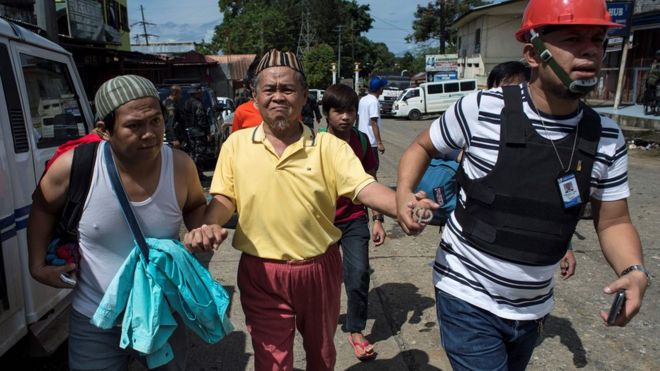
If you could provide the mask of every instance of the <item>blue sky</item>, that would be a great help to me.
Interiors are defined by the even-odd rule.
[[[220,22],[222,17],[217,6],[218,0],[129,0],[129,23],[133,24],[141,19],[140,5],[144,6],[145,19],[149,22],[156,23],[156,27],[148,29],[149,33],[160,35],[156,42],[185,41],[199,41],[203,38],[209,41],[212,35],[214,26]],[[374,20],[372,30],[365,35],[374,42],[385,42],[391,51],[398,55],[402,54],[407,50],[415,48],[415,45],[406,43],[404,37],[412,32],[412,23],[417,4],[426,5],[429,0],[356,0],[360,4],[370,4],[371,8],[370,14]],[[139,28],[136,26],[132,27],[133,33]],[[139,33],[143,33],[140,28]]]

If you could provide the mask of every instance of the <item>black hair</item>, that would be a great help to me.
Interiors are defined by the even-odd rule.
[[[522,63],[518,61],[510,61],[508,62],[500,63],[494,67],[488,76],[487,81],[487,85],[488,89],[499,86],[505,80],[517,75],[521,74],[525,76],[525,80],[530,80],[530,69]]]
[[[323,114],[327,117],[331,107],[338,111],[343,112],[353,109],[357,110],[359,102],[358,96],[352,88],[343,84],[334,84],[327,88],[323,96]]]

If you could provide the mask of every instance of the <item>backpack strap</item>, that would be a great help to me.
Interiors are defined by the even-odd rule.
[[[88,195],[92,179],[99,142],[80,144],[74,150],[66,202],[59,221],[56,227],[57,234],[68,240],[74,241],[78,241],[78,225],[82,214],[84,203]]]
[[[357,129],[357,128],[353,127],[352,129],[356,134],[359,137],[362,150],[362,155],[361,160],[364,160],[367,154],[367,152],[370,148],[366,134],[365,134]]]
[[[361,147],[362,149],[362,153],[361,160],[364,160],[366,156],[369,149],[368,140],[367,136],[356,128],[352,126],[352,130],[353,130],[360,140]],[[320,132],[326,132],[328,131],[327,127],[322,127],[317,130]]]

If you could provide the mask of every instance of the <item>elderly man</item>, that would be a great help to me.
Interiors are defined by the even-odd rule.
[[[644,267],[640,239],[630,219],[626,200],[629,196],[626,145],[622,132],[612,120],[600,116],[579,100],[597,84],[603,56],[607,28],[621,26],[612,22],[604,0],[530,0],[515,38],[523,43],[524,56],[531,69],[531,82],[471,94],[461,99],[419,136],[404,153],[399,166],[397,201],[403,228],[414,230],[406,205],[430,158],[438,154],[464,149],[465,157],[457,175],[461,190],[460,199],[444,230],[434,265],[434,280],[442,343],[455,370],[523,370],[529,361],[544,321],[553,306],[553,274],[566,250],[579,218],[580,206],[591,199],[594,212],[594,223],[603,253],[619,278],[604,287],[605,294],[613,294],[620,290],[625,292],[626,301],[621,313],[609,320],[606,311],[600,315],[608,325],[624,326],[639,311],[650,276]]]
[[[257,68],[255,100],[264,122],[255,128],[237,131],[223,145],[210,189],[213,198],[205,213],[205,225],[187,234],[183,242],[191,249],[200,250],[218,246],[227,235],[220,226],[237,210],[239,215],[239,222],[232,245],[243,252],[238,269],[238,284],[243,309],[254,348],[256,370],[291,370],[293,366],[293,342],[296,327],[303,336],[308,370],[333,370],[335,363],[336,353],[333,341],[339,314],[342,265],[337,243],[342,233],[334,224],[337,197],[344,196],[391,216],[395,213],[394,193],[366,173],[348,143],[326,133],[315,134],[298,121],[308,93],[302,68],[294,53],[271,50],[263,56]],[[438,207],[427,200],[422,200],[423,207]],[[409,208],[419,203],[413,200]]]
[[[45,265],[46,250],[57,220],[66,201],[74,151],[69,151],[60,156],[44,175],[36,192],[28,227],[30,272],[37,281],[53,287],[73,288],[59,279],[60,273],[80,268],[73,292],[72,310],[69,327],[69,366],[71,370],[126,370],[131,354],[120,347],[121,327],[104,330],[91,325],[90,321],[113,278],[133,249],[134,239],[115,195],[107,173],[102,147],[110,145],[121,180],[145,237],[178,239],[181,220],[190,228],[200,226],[206,202],[194,163],[185,153],[163,145],[164,121],[157,90],[149,80],[136,75],[123,75],[107,81],[96,92],[97,129],[103,139],[96,154],[91,187],[86,198],[78,229],[81,261],[78,268],[74,264],[58,267]],[[179,326],[170,339],[174,354],[174,361],[167,364],[164,369],[185,369],[186,343],[184,326]]]

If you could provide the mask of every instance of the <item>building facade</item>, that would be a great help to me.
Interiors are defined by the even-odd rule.
[[[522,45],[515,38],[515,32],[519,29],[522,19],[522,15],[527,4],[526,0],[511,0],[475,8],[464,14],[453,23],[451,27],[457,31],[458,73],[460,79],[475,78],[480,86],[485,87],[488,74],[498,63],[522,59]]]

